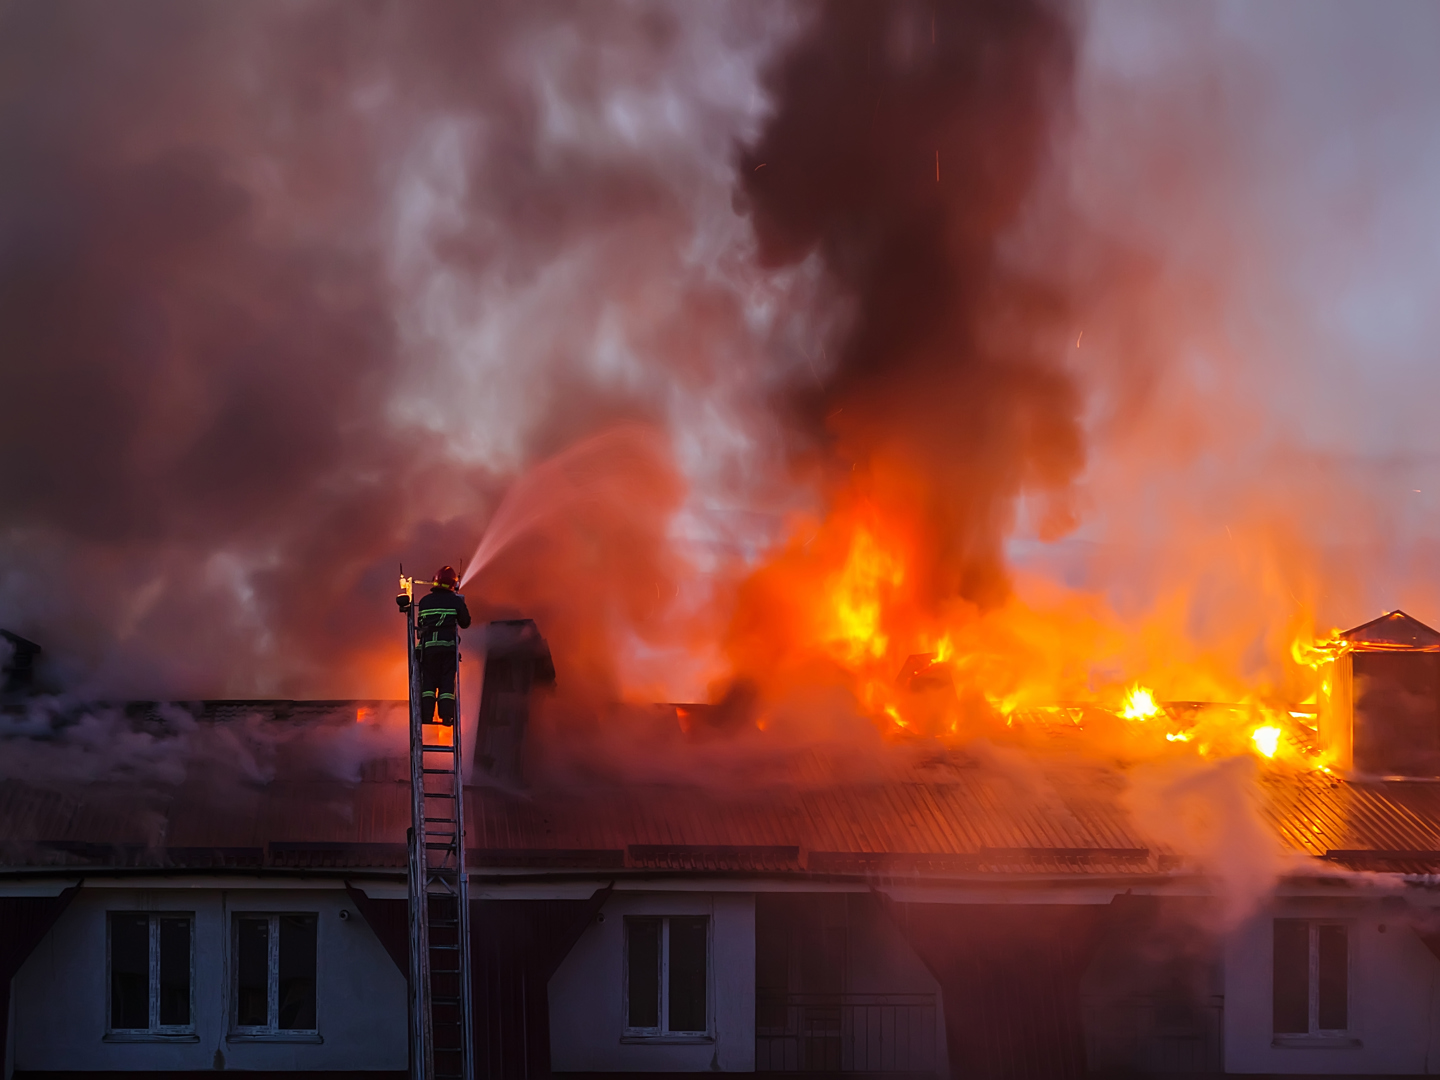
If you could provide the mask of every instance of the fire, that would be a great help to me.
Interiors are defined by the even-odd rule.
[[[832,579],[828,591],[832,605],[833,633],[830,643],[843,662],[852,663],[868,658],[879,658],[886,654],[890,638],[882,631],[881,620],[885,594],[904,582],[904,566],[895,555],[881,547],[873,535],[863,527],[855,531],[844,568]]]
[[[1266,725],[1255,729],[1251,734],[1251,739],[1256,749],[1267,759],[1274,758],[1280,747],[1280,741],[1282,734],[1282,728],[1272,725]]]
[[[732,670],[750,680],[777,711],[761,710],[756,729],[771,732],[786,703],[836,689],[887,738],[965,741],[980,736],[1034,745],[1088,747],[1113,758],[1134,760],[1161,753],[1183,753],[1205,758],[1252,754],[1272,768],[1320,770],[1333,764],[1319,744],[1317,717],[1324,710],[1331,662],[1342,646],[1336,636],[1310,633],[1297,612],[1270,641],[1266,681],[1237,674],[1254,665],[1255,631],[1238,627],[1230,641],[1200,643],[1193,636],[1194,597],[1182,592],[1163,597],[1139,617],[1119,615],[1102,596],[1016,573],[1011,594],[988,608],[944,595],[927,531],[902,499],[892,505],[879,496],[845,500],[824,519],[798,521],[787,543],[744,580],[727,644]]]
[[[1333,628],[1325,639],[1318,640],[1305,636],[1297,636],[1291,643],[1290,652],[1293,663],[1319,671],[1322,666],[1335,660],[1345,647],[1344,641],[1339,637],[1340,631]]]
[[[1137,682],[1131,686],[1119,715],[1128,720],[1148,720],[1160,715],[1164,711],[1156,701],[1152,690],[1142,686]]]

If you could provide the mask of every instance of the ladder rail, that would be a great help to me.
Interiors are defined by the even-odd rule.
[[[430,996],[430,958],[425,856],[425,811],[423,747],[420,705],[421,699],[414,598],[406,609],[409,686],[409,719],[411,758],[412,823],[409,832],[409,852],[410,994],[411,1080],[433,1080],[433,1031]]]
[[[466,822],[464,792],[463,744],[461,723],[463,716],[460,673],[460,655],[457,647],[455,714],[452,737],[454,771],[453,808],[455,819],[456,867],[458,883],[457,907],[462,1031],[462,1058],[461,1073],[464,1080],[474,1080],[474,1035],[470,935],[470,910],[468,890],[468,872],[465,859],[466,849]]]
[[[456,655],[455,720],[450,729],[450,744],[425,743],[416,616],[412,580],[402,578],[402,588],[412,599],[407,611],[410,688],[411,827],[409,841],[411,1064],[411,1080],[439,1080],[443,1076],[474,1080],[474,1046],[468,879],[465,856],[464,774],[459,650]],[[451,1032],[459,1026],[459,1039],[436,1045],[436,1026]],[[439,768],[436,756],[450,754],[449,768]],[[427,789],[427,780],[449,786],[448,790]],[[457,986],[444,985],[437,993],[437,980],[457,980]],[[441,1019],[434,1015],[437,1004],[448,1010]],[[438,944],[431,933],[432,924],[442,934]],[[448,905],[455,904],[454,919],[448,918]],[[439,905],[432,921],[432,904]],[[458,1018],[448,1011],[458,1007]],[[448,1071],[457,1064],[459,1073]]]

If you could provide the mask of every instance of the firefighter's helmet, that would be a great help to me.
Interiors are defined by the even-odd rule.
[[[456,588],[458,584],[458,576],[455,570],[451,566],[447,565],[438,570],[435,577],[435,584],[452,590]]]

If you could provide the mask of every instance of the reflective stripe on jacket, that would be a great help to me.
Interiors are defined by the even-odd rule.
[[[459,641],[458,630],[471,626],[471,617],[463,596],[443,587],[435,586],[427,595],[421,598],[416,607],[417,643],[422,647],[458,647]]]

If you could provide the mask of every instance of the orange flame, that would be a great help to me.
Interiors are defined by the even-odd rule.
[[[827,590],[832,611],[832,628],[829,642],[841,661],[852,664],[867,658],[880,658],[886,654],[889,641],[880,624],[886,594],[904,582],[904,566],[894,554],[882,548],[870,532],[862,527],[856,529],[844,567],[831,579]]]

